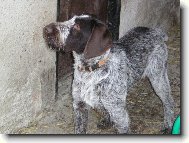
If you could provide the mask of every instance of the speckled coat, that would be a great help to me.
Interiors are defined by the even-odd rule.
[[[89,108],[85,104],[89,105],[94,108],[103,107],[110,115],[111,120],[115,123],[120,133],[127,133],[129,128],[129,117],[126,108],[126,98],[128,90],[130,89],[135,82],[143,77],[148,77],[157,94],[163,102],[164,106],[165,118],[165,125],[167,128],[171,128],[173,121],[173,100],[170,94],[170,88],[169,81],[167,75],[167,48],[164,42],[167,38],[160,30],[156,29],[157,30],[142,27],[138,27],[133,29],[118,41],[114,43],[113,47],[101,56],[96,57],[88,60],[87,62],[92,65],[102,59],[108,57],[107,63],[102,67],[92,72],[82,71],[84,72],[79,71],[78,68],[82,63],[84,59],[83,54],[79,55],[74,52],[75,63],[74,66],[75,71],[74,72],[73,88],[72,93],[74,100],[74,108],[77,110],[81,110],[80,108],[84,108],[83,110]],[[79,134],[86,131],[82,127],[81,125],[77,130]],[[83,111],[84,118],[87,118],[87,112],[86,115]]]
[[[87,130],[88,112],[90,107],[95,108],[104,114],[106,124],[113,122],[119,133],[128,133],[129,129],[129,122],[130,122],[126,107],[126,101],[127,93],[138,80],[145,77],[148,77],[154,90],[161,100],[164,108],[164,127],[171,131],[174,117],[174,102],[171,95],[171,91],[167,73],[167,60],[168,54],[165,42],[169,38],[159,29],[154,29],[143,27],[137,27],[132,29],[124,36],[120,39],[112,44],[108,50],[104,49],[105,53],[100,54],[101,49],[96,45],[102,40],[98,37],[106,37],[108,31],[106,26],[97,20],[95,20],[89,16],[74,16],[71,20],[61,23],[56,23],[48,25],[44,30],[45,38],[49,46],[58,50],[62,49],[65,51],[73,51],[74,61],[74,78],[72,86],[73,104],[75,116],[75,134],[84,134]],[[92,71],[82,71],[78,68],[86,65],[91,66],[106,58],[107,60],[104,65],[101,66]],[[110,35],[108,40],[104,39],[107,43],[111,42]],[[94,27],[98,30],[94,32]],[[96,39],[93,38],[96,33]],[[86,46],[90,45],[89,48]]]

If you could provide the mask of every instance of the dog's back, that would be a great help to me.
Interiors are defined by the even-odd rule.
[[[150,57],[153,57],[157,52],[162,53],[157,55],[160,56],[160,60],[166,61],[167,59],[167,48],[164,42],[168,40],[168,38],[166,34],[160,29],[155,29],[144,27],[136,27],[127,32],[126,35],[119,39],[118,41],[114,42],[114,47],[112,50],[112,52],[116,52],[117,48],[119,48],[125,51],[130,64],[130,69],[135,71],[132,73],[134,73],[133,77],[136,81],[137,80],[141,77],[146,75],[143,74],[145,73],[145,69],[149,63]]]

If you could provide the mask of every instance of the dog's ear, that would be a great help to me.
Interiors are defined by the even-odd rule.
[[[112,44],[112,37],[110,32],[106,26],[102,23],[97,21],[95,21],[92,31],[91,36],[90,34],[89,40],[88,40],[84,50],[84,57],[87,59],[102,55],[104,53],[109,49],[111,48]]]

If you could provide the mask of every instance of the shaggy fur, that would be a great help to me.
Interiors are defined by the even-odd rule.
[[[164,126],[170,130],[172,128],[174,112],[173,110],[174,106],[174,102],[170,93],[170,86],[167,74],[167,60],[168,54],[166,44],[163,42],[167,40],[167,36],[159,29],[152,29],[144,27],[136,27],[128,32],[120,39],[112,44],[112,47],[101,55],[87,59],[83,52],[76,52],[72,49],[75,62],[74,67],[74,78],[72,88],[73,104],[75,115],[75,133],[80,134],[86,133],[86,130],[88,118],[88,111],[89,107],[96,108],[102,112],[105,117],[107,122],[113,122],[120,133],[128,133],[129,129],[129,122],[130,122],[126,107],[126,99],[128,90],[140,79],[145,77],[149,78],[152,86],[157,95],[162,101],[164,109]],[[86,64],[90,66],[106,58],[109,60],[101,67],[90,72],[86,71],[80,71],[78,67]],[[72,33],[67,30],[59,30],[59,33],[63,38],[64,43],[58,44],[66,46],[68,37]],[[69,27],[73,27],[76,17],[75,17],[65,23],[73,23],[67,27],[70,31]],[[64,23],[59,23],[56,29],[62,29],[60,25],[64,25]],[[87,16],[82,16],[83,20],[87,19]],[[49,46],[53,46],[51,42]],[[54,48],[61,48],[60,46]],[[49,29],[49,26],[45,27]]]

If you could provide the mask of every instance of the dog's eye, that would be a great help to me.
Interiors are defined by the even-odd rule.
[[[80,25],[79,24],[75,24],[73,27],[75,30],[80,31]]]

